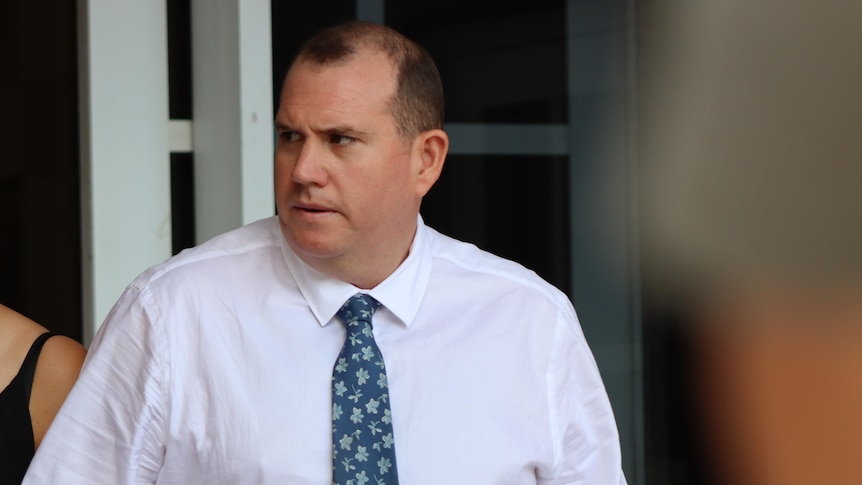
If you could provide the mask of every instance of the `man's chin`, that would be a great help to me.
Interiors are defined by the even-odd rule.
[[[335,239],[322,237],[318,234],[310,235],[292,232],[283,228],[283,232],[285,239],[290,247],[300,258],[308,262],[308,259],[319,260],[325,260],[334,258],[340,253]]]

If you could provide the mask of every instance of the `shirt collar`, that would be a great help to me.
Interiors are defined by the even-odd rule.
[[[397,269],[375,288],[368,290],[361,290],[353,285],[328,276],[307,265],[295,254],[278,231],[283,257],[301,293],[321,326],[325,326],[331,321],[342,304],[353,295],[359,292],[368,294],[376,299],[406,326],[410,325],[417,312],[428,284],[431,268],[431,255],[430,246],[423,219],[419,215],[417,223],[417,229],[407,257]]]

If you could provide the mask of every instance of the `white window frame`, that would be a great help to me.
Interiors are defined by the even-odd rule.
[[[271,35],[269,0],[192,0],[194,120],[168,120],[167,10],[165,1],[119,2],[112,0],[79,0],[79,74],[81,149],[82,253],[84,343],[88,344],[127,284],[141,271],[170,257],[172,251],[170,193],[170,151],[194,151],[196,242],[200,242],[212,236],[274,213],[272,172]]]

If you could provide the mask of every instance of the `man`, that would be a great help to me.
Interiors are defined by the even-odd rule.
[[[434,63],[423,49],[385,26],[355,22],[330,28],[309,40],[286,75],[276,120],[275,188],[279,215],[229,232],[145,272],[128,287],[99,332],[81,378],[39,452],[28,477],[30,483],[237,483],[344,484],[623,483],[617,430],[602,382],[567,297],[528,270],[436,233],[421,222],[419,203],[440,175],[449,143],[442,128],[442,87]],[[363,342],[355,352],[339,355],[357,341]],[[371,367],[345,371],[364,362]]]

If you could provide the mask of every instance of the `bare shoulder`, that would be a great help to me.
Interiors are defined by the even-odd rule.
[[[51,381],[56,385],[69,380],[75,381],[86,356],[86,350],[78,341],[65,336],[57,335],[48,339],[44,344],[36,369],[36,378]]]
[[[30,410],[35,442],[37,447],[77,379],[86,355],[86,350],[80,343],[70,338],[58,335],[50,338],[45,342],[39,357],[34,376],[30,404]]]
[[[50,338],[45,342],[38,358],[31,390],[30,403],[30,410],[35,442],[38,447],[45,432],[77,379],[86,354],[84,347],[73,339],[58,335]],[[0,387],[5,387],[18,372],[34,341],[48,330],[29,318],[7,307],[0,305]]]

